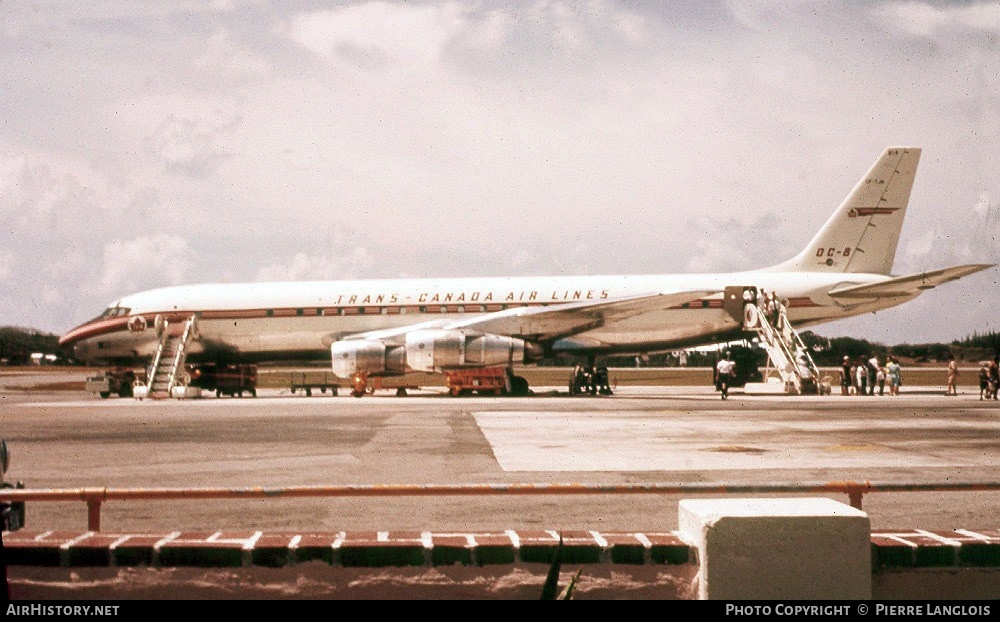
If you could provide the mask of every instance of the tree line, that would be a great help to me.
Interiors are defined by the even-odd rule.
[[[882,358],[891,355],[911,363],[928,363],[943,362],[954,356],[958,361],[971,363],[991,359],[1000,353],[1000,332],[974,333],[964,338],[947,343],[936,343],[888,345],[849,337],[826,338],[811,331],[803,331],[800,336],[810,351],[814,361],[818,366],[838,366],[845,355],[854,359],[876,355]],[[58,335],[21,327],[0,327],[0,365],[28,365],[32,353],[56,355],[56,364],[77,364],[58,348]],[[688,351],[682,356],[677,352],[667,352],[638,357],[632,356],[612,356],[602,358],[602,364],[611,367],[675,367],[683,365],[692,367],[713,366],[719,357],[719,351]],[[767,353],[758,348],[750,348],[761,366],[766,365]],[[573,366],[574,360],[549,362],[553,366]]]

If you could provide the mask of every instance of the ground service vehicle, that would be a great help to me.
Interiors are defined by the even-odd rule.
[[[188,368],[190,379],[188,386],[200,388],[209,391],[214,391],[217,397],[223,395],[242,397],[245,392],[254,397],[257,395],[256,388],[258,378],[257,366],[245,364],[204,364]]]
[[[99,374],[90,376],[86,379],[85,386],[86,390],[96,394],[103,398],[109,398],[112,394],[122,397],[133,397],[133,390],[137,380],[144,383],[146,374],[142,372],[137,372],[131,369],[119,367],[107,370]]]

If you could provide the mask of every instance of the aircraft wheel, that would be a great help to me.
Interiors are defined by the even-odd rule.
[[[312,392],[311,388],[306,388],[305,392],[307,397],[311,397],[312,393]]]
[[[396,392],[396,396],[401,397],[406,397],[407,395],[407,390],[403,387],[399,387]]]
[[[511,387],[511,394],[517,396],[525,396],[529,394],[529,385],[526,378],[519,376],[512,376],[510,381]]]
[[[102,399],[107,399],[110,395],[110,391],[102,391],[98,393]]]

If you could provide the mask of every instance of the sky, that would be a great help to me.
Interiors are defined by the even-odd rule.
[[[155,287],[200,282],[475,276],[717,272],[765,267],[798,253],[888,145],[923,148],[893,274],[1000,260],[1000,2],[774,0],[757,2],[468,1],[428,2],[241,1],[73,2],[0,2],[0,323],[60,334],[95,315],[121,295]],[[999,272],[995,267],[927,292],[904,306],[812,328],[823,337],[848,336],[890,345],[941,342],[998,330]]]

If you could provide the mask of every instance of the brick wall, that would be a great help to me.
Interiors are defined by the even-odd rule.
[[[536,598],[562,538],[561,565],[565,575],[583,569],[576,598],[622,598],[693,599],[691,583],[697,571],[697,552],[677,532],[641,533],[578,531],[514,531],[483,533],[389,532],[290,533],[268,532],[221,532],[121,533],[24,530],[2,534],[11,594],[13,599],[152,598],[243,598],[250,594],[288,598]],[[874,598],[1000,598],[1000,529],[976,530],[878,532],[871,535]]]

